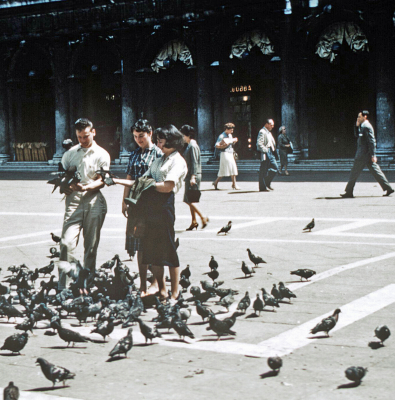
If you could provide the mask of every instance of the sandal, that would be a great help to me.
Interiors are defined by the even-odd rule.
[[[202,228],[200,229],[204,229],[207,225],[209,221],[209,219],[210,218],[206,217],[202,219]]]

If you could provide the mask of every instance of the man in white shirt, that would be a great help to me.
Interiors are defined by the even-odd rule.
[[[81,176],[81,182],[70,186],[65,192],[66,196],[65,205],[65,212],[60,249],[60,261],[75,262],[74,251],[78,244],[81,231],[84,239],[84,268],[94,272],[96,265],[97,250],[99,243],[101,230],[107,210],[106,201],[100,190],[104,185],[102,178],[95,172],[102,167],[108,171],[110,167],[110,156],[108,152],[97,144],[94,140],[96,132],[91,121],[80,117],[75,124],[76,134],[79,144],[69,149],[62,157],[62,163],[65,170],[74,170],[79,172]]]
[[[268,192],[268,189],[272,190],[271,183],[274,177],[278,171],[278,168],[275,156],[275,141],[271,133],[274,126],[274,122],[273,119],[267,119],[264,126],[260,131],[258,135],[257,142],[257,148],[260,153],[261,151],[261,162],[259,174],[259,191]]]

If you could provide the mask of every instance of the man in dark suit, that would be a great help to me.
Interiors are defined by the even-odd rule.
[[[377,162],[376,151],[376,143],[374,135],[374,129],[368,120],[369,112],[367,111],[361,111],[357,117],[355,133],[358,138],[357,149],[353,165],[348,182],[345,189],[345,193],[340,196],[344,198],[353,198],[353,190],[357,179],[366,165],[369,170],[385,192],[384,196],[390,196],[394,191]]]

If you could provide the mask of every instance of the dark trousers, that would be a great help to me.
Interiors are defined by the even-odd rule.
[[[353,191],[356,181],[366,165],[369,170],[384,191],[392,189],[386,177],[377,163],[374,163],[369,160],[356,158],[353,165],[350,175],[348,183],[347,183],[345,191],[349,194],[353,194]]]
[[[275,176],[278,172],[278,166],[275,157],[270,148],[267,154],[266,152],[266,159],[261,161],[260,169],[259,174],[259,191],[267,190],[268,185],[270,187],[271,183]]]

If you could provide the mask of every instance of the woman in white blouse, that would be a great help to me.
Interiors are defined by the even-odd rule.
[[[157,145],[164,153],[162,157],[155,160],[144,175],[153,178],[156,182],[155,190],[151,191],[146,204],[150,211],[146,219],[146,236],[141,240],[143,256],[143,263],[152,265],[152,271],[158,283],[159,289],[159,297],[162,302],[167,296],[165,283],[164,266],[169,266],[171,285],[171,303],[175,303],[179,293],[179,278],[180,274],[179,261],[176,249],[174,228],[175,218],[174,196],[179,190],[187,173],[187,164],[179,152],[183,147],[183,136],[174,125],[168,125],[164,127],[156,129],[155,134],[157,141]]]

